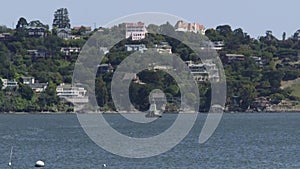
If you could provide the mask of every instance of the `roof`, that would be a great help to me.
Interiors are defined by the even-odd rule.
[[[91,27],[89,26],[80,26],[76,27],[73,27],[73,30],[79,31],[81,28],[85,28],[86,31],[91,31]]]
[[[226,56],[233,57],[244,57],[244,55],[242,54],[225,54]]]
[[[145,25],[145,24],[141,22],[136,22],[138,23],[125,23],[126,27],[139,27],[143,28]]]
[[[32,89],[43,88],[47,86],[49,84],[47,83],[33,83],[35,84],[31,84],[30,86]]]

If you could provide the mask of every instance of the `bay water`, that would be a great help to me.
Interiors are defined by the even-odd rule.
[[[136,159],[127,158],[118,156],[106,151],[94,143],[85,133],[77,119],[76,114],[0,114],[0,169],[5,169],[10,167],[8,165],[11,147],[13,146],[13,153],[12,160],[13,168],[20,169],[34,168],[34,165],[37,160],[43,160],[46,166],[43,168],[50,169],[93,169],[104,168],[103,164],[106,164],[106,168],[218,168],[222,169],[231,168],[300,168],[300,113],[239,113],[235,114],[224,114],[222,119],[217,129],[210,139],[205,144],[199,144],[198,139],[207,114],[199,114],[195,124],[190,133],[186,136],[182,142],[172,149],[160,155],[148,158]],[[121,116],[116,114],[105,114],[104,116],[113,128],[126,135],[136,137],[147,137],[161,133],[169,127],[176,118],[177,114],[166,114],[156,122],[152,122],[151,125],[129,122]]]

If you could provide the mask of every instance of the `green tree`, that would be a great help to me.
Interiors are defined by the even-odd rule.
[[[28,23],[26,19],[22,17],[18,20],[16,27],[17,30],[23,29],[27,28],[25,27],[28,26]]]
[[[228,37],[232,35],[232,30],[230,26],[228,25],[220,25],[222,26],[218,26],[216,29],[216,31],[220,33],[220,35],[225,36],[223,37]]]
[[[250,106],[254,99],[255,98],[257,97],[257,93],[255,87],[255,86],[250,83],[246,84],[244,84],[241,86],[239,91],[241,99],[242,99],[241,106],[241,108],[245,110]]]
[[[61,9],[57,9],[54,14],[53,25],[51,26],[58,28],[69,28],[71,27],[70,23],[69,14],[67,8],[59,8]]]
[[[35,27],[41,27],[46,28],[47,31],[49,29],[49,25],[46,25],[42,23],[38,20],[35,20],[30,22],[29,21],[28,26]]]
[[[25,84],[20,84],[18,90],[18,91],[22,97],[23,98],[27,100],[31,100],[34,94],[33,90],[30,88],[31,87]]]
[[[99,106],[102,107],[106,104],[108,103],[108,93],[106,83],[103,81],[102,76],[99,76],[96,78],[95,87],[96,98]]]

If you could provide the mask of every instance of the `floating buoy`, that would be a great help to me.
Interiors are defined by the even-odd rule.
[[[103,164],[103,167],[107,167],[107,165],[105,164]]]
[[[40,160],[36,162],[35,167],[44,167],[45,165],[46,164],[42,161]]]
[[[10,162],[9,161],[8,166],[12,166],[12,163]]]

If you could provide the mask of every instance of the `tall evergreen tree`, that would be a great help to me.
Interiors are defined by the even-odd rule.
[[[71,27],[70,23],[69,14],[67,8],[59,8],[61,9],[57,9],[54,14],[53,24],[52,26],[56,28],[69,28]]]

